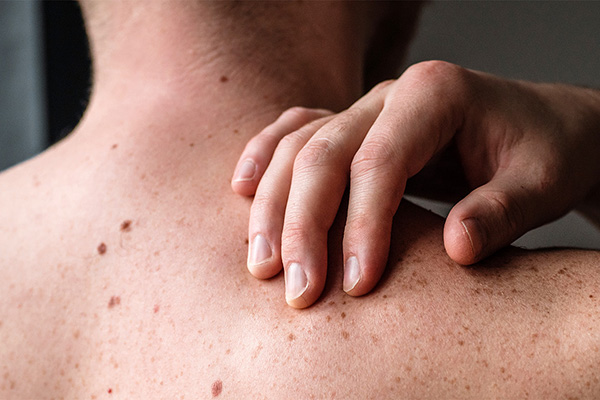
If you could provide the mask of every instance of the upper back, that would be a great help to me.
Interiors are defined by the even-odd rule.
[[[341,246],[343,211],[330,232],[328,285],[318,303],[305,311],[293,309],[284,304],[282,275],[268,281],[255,280],[246,270],[246,226],[250,201],[232,195],[224,173],[187,187],[153,182],[143,171],[121,175],[117,180],[111,163],[92,163],[74,169],[61,147],[0,176],[0,294],[0,398],[212,398],[404,398],[474,397],[594,397],[598,395],[598,356],[597,307],[600,255],[596,252],[556,251],[534,253],[510,249],[473,268],[459,267],[446,256],[442,242],[442,219],[405,202],[396,217],[388,269],[374,293],[361,298],[348,297],[341,289]]]

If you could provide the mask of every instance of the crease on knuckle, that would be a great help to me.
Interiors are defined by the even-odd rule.
[[[301,172],[305,170],[311,170],[317,167],[321,167],[335,164],[339,157],[339,149],[337,143],[332,139],[325,137],[318,137],[310,140],[300,151],[295,159],[294,168],[294,172]]]
[[[511,233],[517,232],[521,230],[526,219],[525,211],[520,202],[514,199],[513,196],[503,191],[495,190],[486,191],[486,199],[495,209],[500,210],[502,216],[502,220],[506,222]]]
[[[298,245],[300,243],[308,243],[309,241],[310,232],[315,231],[315,226],[311,223],[305,218],[294,218],[292,219],[286,218],[283,229],[282,234],[282,242],[285,246],[289,246],[293,247]]]
[[[359,149],[353,159],[351,166],[351,179],[362,179],[380,174],[383,175],[397,164],[398,157],[390,144],[383,140],[373,140]]]
[[[275,196],[269,191],[261,191],[261,193],[257,193],[254,198],[252,202],[252,213],[253,217],[260,215],[264,216],[266,215],[281,214],[284,212],[284,208],[276,201],[274,201]]]
[[[276,148],[277,152],[300,148],[305,142],[304,136],[302,130],[298,130],[291,133],[283,137],[278,144]]]

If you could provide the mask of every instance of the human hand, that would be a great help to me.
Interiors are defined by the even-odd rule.
[[[323,110],[291,109],[249,142],[240,159],[232,183],[233,190],[242,195],[255,195],[250,216],[248,269],[257,278],[269,278],[285,267],[286,299],[291,306],[302,308],[314,303],[324,287],[327,265],[327,234],[336,214],[349,177],[350,194],[343,246],[345,264],[343,288],[349,295],[364,295],[375,286],[385,267],[389,250],[392,220],[403,194],[407,180],[418,172],[451,141],[455,141],[466,178],[474,190],[452,209],[445,223],[444,243],[450,257],[460,264],[472,264],[508,244],[527,231],[562,215],[600,182],[600,96],[597,91],[564,85],[538,84],[503,79],[443,62],[434,61],[413,65],[396,81],[387,81],[377,86],[348,109],[335,115]],[[248,159],[253,161],[255,169],[249,168]]]

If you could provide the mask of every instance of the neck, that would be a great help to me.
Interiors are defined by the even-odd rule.
[[[222,170],[226,162],[233,168],[236,158],[246,142],[287,108],[298,105],[339,110],[347,106],[360,95],[362,84],[361,44],[356,39],[356,25],[343,5],[336,3],[321,3],[283,14],[277,21],[288,28],[277,26],[256,31],[256,27],[267,24],[258,20],[242,28],[229,10],[223,10],[205,3],[193,7],[178,3],[150,2],[151,6],[120,13],[114,21],[124,28],[114,30],[115,37],[95,33],[92,25],[92,49],[94,53],[94,84],[90,105],[82,122],[73,136],[85,137],[90,146],[112,146],[119,143],[127,144],[138,153],[148,153],[163,159],[163,164],[182,166],[181,162],[171,163],[163,158],[181,157],[180,147],[195,148],[194,164],[219,159]],[[293,17],[301,20],[295,24],[284,19]],[[338,21],[333,23],[319,23],[323,20]],[[319,43],[311,47],[305,43]],[[317,35],[319,40],[308,38]]]

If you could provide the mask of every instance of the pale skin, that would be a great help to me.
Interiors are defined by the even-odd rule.
[[[325,240],[344,191],[349,183],[349,210],[344,236],[345,271],[342,288],[351,296],[364,295],[375,287],[386,266],[392,221],[409,179],[420,171],[452,142],[456,145],[465,176],[474,190],[455,205],[444,224],[444,243],[448,255],[459,264],[473,264],[507,245],[529,230],[559,217],[586,198],[590,216],[600,205],[594,192],[600,185],[600,91],[557,84],[541,84],[503,79],[440,61],[430,61],[411,66],[398,80],[383,82],[343,112],[336,114],[323,110],[293,108],[250,141],[240,158],[231,186],[238,194],[255,195],[249,225],[249,271],[258,278],[268,278],[278,273],[283,266],[292,271],[287,282],[286,299],[291,306],[302,308],[312,305],[319,296],[325,280],[326,258]],[[248,169],[251,161],[257,167]]]
[[[344,207],[333,224],[328,245],[328,280],[320,301],[308,310],[296,310],[282,301],[283,276],[259,281],[246,272],[246,231],[251,201],[231,192],[229,178],[246,141],[293,104],[336,109],[346,108],[359,93],[343,93],[330,78],[319,82],[321,54],[294,52],[296,58],[279,61],[312,66],[273,81],[273,75],[257,73],[269,67],[271,51],[262,47],[267,36],[286,32],[261,32],[254,56],[236,66],[229,57],[235,50],[229,23],[240,23],[201,3],[196,11],[187,2],[145,3],[141,9],[128,9],[136,3],[108,2],[121,39],[112,43],[111,28],[105,26],[110,53],[97,42],[94,48],[96,75],[91,103],[81,124],[69,138],[38,157],[0,175],[0,392],[0,399],[101,398],[289,399],[506,398],[597,398],[599,391],[598,289],[600,277],[598,252],[573,251],[527,252],[510,248],[477,269],[460,267],[445,254],[442,241],[443,220],[419,208],[403,202],[393,226],[390,259],[381,283],[371,295],[356,300],[341,291]],[[348,37],[334,22],[349,17],[336,7],[302,3],[300,15]],[[326,51],[351,58],[357,54],[335,46],[337,38]],[[301,80],[321,83],[303,90],[295,83],[299,73]],[[356,78],[350,69],[339,82],[350,87]],[[347,65],[350,60],[327,60]]]

